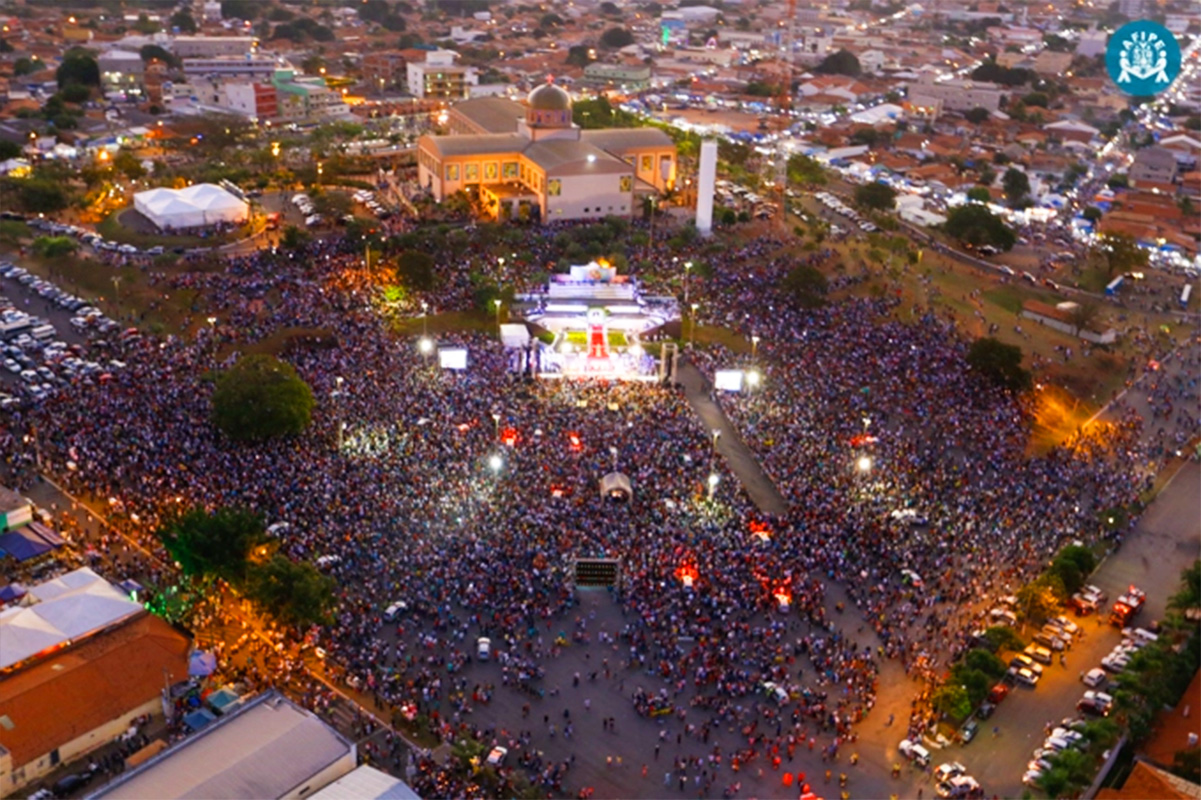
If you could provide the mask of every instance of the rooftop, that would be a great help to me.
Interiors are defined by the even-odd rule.
[[[0,744],[12,753],[14,765],[23,765],[66,743],[132,711],[160,694],[165,672],[178,681],[187,677],[190,640],[159,618],[147,614],[0,680],[0,720],[8,719],[11,724],[0,725]]]
[[[194,798],[208,800],[230,800],[279,798],[293,793],[306,782],[344,759],[348,763],[344,774],[355,767],[355,745],[311,713],[275,692],[267,692],[233,713],[208,726],[95,793],[91,798],[120,798],[166,800],[174,798]]]
[[[524,115],[525,107],[520,103],[500,97],[482,97],[468,100],[455,104],[451,112],[459,114],[490,133],[500,133],[507,134],[516,133],[519,121]]]

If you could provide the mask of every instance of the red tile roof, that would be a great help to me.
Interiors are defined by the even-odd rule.
[[[112,631],[88,639],[71,648],[39,662],[0,681],[0,716],[10,719],[13,727],[0,726],[0,744],[11,752],[14,766],[21,766],[93,730],[123,716],[158,696],[164,684],[164,669],[174,683],[187,677],[190,640],[160,618],[145,614]]]

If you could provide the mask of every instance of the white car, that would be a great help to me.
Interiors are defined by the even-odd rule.
[[[940,783],[948,780],[953,777],[966,774],[966,767],[958,762],[949,762],[941,765],[936,769],[934,774],[936,783]]]
[[[1056,626],[1062,629],[1070,635],[1075,636],[1079,631],[1079,626],[1070,620],[1065,616],[1061,615],[1050,619],[1049,618],[1048,623]]]
[[[5,359],[3,363],[5,368],[9,371],[15,374],[19,374],[22,370],[21,366],[14,360],[10,358],[11,359]]]
[[[486,763],[490,766],[497,767],[502,765],[508,753],[508,749],[501,746],[497,746],[492,749],[487,756]]]
[[[920,744],[919,744],[906,739],[901,741],[898,747],[899,751],[903,757],[914,762],[923,767],[927,766],[930,762],[930,754],[928,750]]]
[[[492,651],[492,643],[490,638],[486,637],[480,637],[477,642],[477,659],[480,661],[486,661],[490,660]]]
[[[1082,678],[1082,682],[1087,686],[1094,689],[1103,686],[1107,680],[1107,675],[1104,669],[1100,668],[1092,668]]]

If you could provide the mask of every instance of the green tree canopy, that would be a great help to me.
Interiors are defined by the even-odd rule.
[[[809,264],[798,264],[792,268],[784,279],[781,287],[785,293],[802,308],[816,308],[824,304],[826,294],[828,290],[828,281],[825,275],[815,267]]]
[[[18,202],[24,211],[35,213],[54,213],[65,209],[68,205],[70,198],[63,184],[53,180],[37,177],[33,177],[18,181],[15,185]]]
[[[967,191],[967,198],[973,202],[984,203],[988,203],[991,199],[991,195],[988,188],[984,186],[976,186]]]
[[[197,23],[190,12],[185,9],[176,12],[171,16],[169,21],[172,28],[177,28],[181,33],[188,34],[194,34],[198,29]]]
[[[202,508],[193,508],[166,521],[158,535],[174,560],[179,563],[186,575],[197,577],[220,577],[235,583],[244,578],[252,548],[266,540],[262,518],[247,510],[235,508],[220,508],[210,513]]]
[[[61,89],[71,84],[80,84],[85,86],[100,87],[100,73],[97,60],[90,52],[81,48],[73,48],[65,54],[55,74],[58,87]]]
[[[397,271],[407,288],[419,291],[428,291],[434,287],[436,279],[434,258],[428,253],[415,250],[408,250],[401,253],[396,262]]]
[[[619,49],[635,43],[634,35],[625,28],[619,27],[615,27],[607,30],[601,35],[600,42],[603,47],[610,49]]]
[[[1022,353],[1020,347],[1006,344],[994,338],[987,337],[978,339],[971,345],[967,358],[968,365],[986,379],[1003,388],[1016,392],[1028,389],[1033,382],[1030,373],[1022,367]]]
[[[983,637],[988,646],[994,653],[1009,650],[1019,651],[1023,649],[1025,644],[1021,638],[1013,629],[1007,626],[1000,625],[990,627],[984,631]]]
[[[968,668],[977,670],[994,679],[1000,679],[1006,672],[1006,664],[995,653],[979,648],[975,648],[967,653],[964,662]]]
[[[1004,173],[1002,180],[1002,186],[1011,207],[1018,208],[1022,206],[1028,198],[1030,187],[1028,176],[1021,170],[1011,167]]]
[[[825,57],[821,63],[816,67],[814,71],[821,74],[836,74],[854,77],[861,73],[861,65],[856,55],[844,48]]]
[[[1109,277],[1140,269],[1146,266],[1148,262],[1148,252],[1137,245],[1137,241],[1128,234],[1120,233],[1102,233],[1096,246],[1096,250],[1104,261]]]
[[[277,553],[268,562],[251,568],[247,582],[247,596],[275,618],[287,625],[301,627],[330,622],[336,604],[333,580],[321,574],[312,564],[295,562]]]
[[[813,158],[800,152],[789,157],[787,164],[787,179],[790,184],[799,185],[825,185],[828,181],[826,173],[820,162]]]
[[[155,60],[160,61],[170,66],[177,66],[179,62],[175,56],[160,45],[152,44],[147,44],[139,49],[139,54],[144,62],[149,62]]]
[[[856,203],[867,208],[884,211],[894,210],[897,193],[892,187],[880,182],[872,182],[855,188],[854,198]]]
[[[972,712],[972,705],[968,691],[960,685],[947,683],[936,689],[931,698],[931,704],[934,709],[956,720],[964,719]]]
[[[298,375],[292,366],[272,356],[256,354],[242,357],[234,366],[219,377],[212,401],[214,424],[228,436],[236,440],[261,440],[279,436],[295,435],[303,431],[309,424],[314,403],[311,389]]]
[[[44,258],[52,259],[72,254],[78,250],[78,243],[73,238],[65,236],[42,236],[34,239],[31,246],[34,253]]]
[[[976,247],[988,245],[1007,251],[1011,249],[1016,242],[1016,235],[1001,218],[990,212],[986,206],[975,204],[965,204],[951,210],[943,227],[948,234],[962,242]]]
[[[1096,556],[1089,548],[1076,545],[1069,545],[1061,550],[1054,558],[1048,570],[1050,574],[1056,575],[1062,581],[1066,597],[1076,593],[1084,584],[1087,578],[1096,567]]]
[[[988,111],[988,109],[977,105],[974,109],[963,114],[963,118],[976,126],[992,116],[992,112]]]
[[[221,0],[221,11],[222,17],[227,19],[232,18],[244,20],[252,20],[256,18],[261,10],[268,6],[260,0]]]
[[[1064,584],[1058,575],[1046,573],[1034,581],[1020,588],[1016,594],[1018,602],[1017,611],[1020,617],[1028,621],[1041,622],[1057,613],[1067,596],[1064,589]]]

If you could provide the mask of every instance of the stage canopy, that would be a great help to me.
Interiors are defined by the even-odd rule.
[[[248,203],[215,184],[204,183],[180,189],[157,188],[138,193],[134,197],[135,208],[161,230],[184,229],[244,222],[248,217]]]

